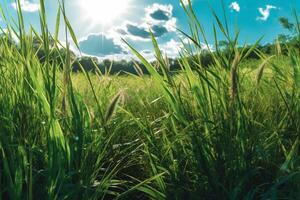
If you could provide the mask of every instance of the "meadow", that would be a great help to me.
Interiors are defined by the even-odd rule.
[[[276,43],[274,55],[265,54],[257,48],[260,40],[255,44],[245,45],[238,44],[239,33],[232,34],[225,23],[212,11],[214,17],[215,47],[209,51],[213,59],[213,65],[203,66],[199,55],[202,51],[200,41],[206,43],[205,31],[195,16],[191,5],[184,7],[191,26],[191,33],[181,33],[191,42],[184,45],[180,59],[181,72],[174,74],[170,71],[168,62],[161,52],[153,35],[152,40],[157,60],[154,65],[146,60],[129,43],[128,46],[149,72],[149,75],[128,75],[120,76],[104,74],[98,71],[94,73],[83,70],[79,73],[72,73],[72,61],[69,51],[69,45],[61,44],[58,38],[58,31],[66,31],[66,37],[77,43],[77,39],[65,12],[64,3],[60,2],[55,33],[51,35],[47,27],[44,0],[40,0],[40,13],[41,35],[34,30],[25,31],[22,12],[19,6],[17,27],[9,26],[0,39],[0,200],[65,199],[216,199],[300,199],[300,161],[299,157],[300,109],[300,51],[286,43]],[[38,59],[36,50],[32,46],[34,37],[38,37],[45,54],[43,62]],[[228,44],[226,51],[218,45],[217,33],[222,33]],[[300,24],[295,11],[296,42],[300,42]],[[60,48],[64,48],[67,55],[52,56]],[[252,52],[261,59],[255,61],[247,58]],[[18,39],[18,44],[14,45],[11,39],[15,35]],[[65,25],[65,30],[59,30],[61,20]],[[51,40],[55,45],[49,46]],[[282,53],[282,49],[286,49],[286,53]]]

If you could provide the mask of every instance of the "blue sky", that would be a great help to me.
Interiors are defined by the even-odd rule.
[[[122,37],[129,42],[148,58],[154,57],[151,52],[152,46],[149,37],[149,28],[151,28],[159,43],[163,51],[170,57],[175,57],[180,49],[180,39],[181,35],[175,30],[178,28],[184,31],[188,32],[188,21],[179,0],[66,0],[66,6],[69,18],[79,41],[82,54],[95,56],[102,58],[128,59],[132,56],[128,51],[128,49],[121,40]],[[263,43],[269,42],[273,41],[279,33],[287,33],[281,27],[277,19],[282,16],[292,19],[291,12],[293,8],[300,12],[300,5],[299,0],[224,0],[226,12],[231,30],[241,30],[240,43],[254,43],[259,37],[264,36]],[[219,0],[192,0],[192,4],[195,11],[206,32],[209,42],[213,44],[213,40],[212,27],[214,22],[209,7],[212,7],[216,11],[218,15],[222,16],[222,8]],[[31,25],[39,31],[39,15],[38,17],[39,4],[39,0],[21,0],[21,5],[24,12],[24,16],[27,29]],[[57,0],[46,0],[46,5],[48,21],[50,31],[54,31],[56,13],[57,13]],[[6,14],[16,19],[16,13],[14,0],[1,0],[0,3]],[[0,18],[0,26],[3,28],[7,27],[4,20]],[[63,32],[60,32],[60,39],[64,41]]]

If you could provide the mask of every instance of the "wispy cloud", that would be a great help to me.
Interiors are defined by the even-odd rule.
[[[236,2],[232,2],[229,7],[231,10],[232,11],[240,12],[240,4],[239,6],[238,2],[234,1]]]
[[[257,20],[265,21],[269,18],[270,14],[270,11],[273,9],[277,9],[277,7],[273,5],[266,5],[266,8],[264,9],[260,7],[259,9],[258,7],[259,13],[260,11],[261,16],[257,17]]]
[[[20,0],[20,5],[22,10],[26,12],[35,12],[39,10],[39,3],[37,2],[32,2],[28,0]],[[12,3],[11,6],[16,10],[18,7],[17,3]]]

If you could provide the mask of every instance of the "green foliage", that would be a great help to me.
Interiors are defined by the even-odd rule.
[[[225,23],[212,11],[214,18],[215,49],[202,50],[202,42],[208,44],[203,27],[195,15],[191,3],[187,6],[182,5],[189,19],[190,33],[181,32],[191,43],[184,46],[181,57],[175,61],[164,57],[154,36],[152,40],[157,60],[153,62],[147,61],[134,47],[127,43],[134,54],[140,59],[140,63],[130,62],[131,67],[139,76],[129,74],[125,76],[109,75],[114,64],[107,60],[103,62],[106,70],[100,69],[96,59],[84,57],[79,59],[73,57],[68,45],[62,45],[58,40],[61,17],[65,24],[66,42],[69,34],[76,44],[76,37],[65,14],[64,2],[60,0],[54,37],[48,32],[44,1],[40,0],[41,37],[32,28],[28,33],[24,29],[24,23],[19,0],[18,2],[18,29],[9,28],[0,39],[0,199],[24,200],[42,199],[200,199],[300,199],[300,181],[299,139],[300,127],[300,58],[298,50],[291,42],[271,44],[268,52],[259,46],[260,39],[254,45],[242,46],[238,44],[239,32],[232,34]],[[219,43],[216,32],[222,33],[226,41]],[[296,14],[296,22],[294,27],[300,27]],[[120,65],[129,65],[125,61],[120,61]],[[18,42],[12,42],[13,35],[17,38]],[[177,66],[172,69],[172,63]]]
[[[284,17],[280,17],[279,20],[280,24],[286,29],[290,31],[294,31],[295,29],[295,27],[293,23],[290,23],[288,19]]]

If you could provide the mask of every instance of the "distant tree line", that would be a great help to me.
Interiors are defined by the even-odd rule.
[[[146,67],[142,63],[133,60],[131,61],[122,60],[118,61],[112,61],[107,59],[100,61],[95,57],[88,56],[76,57],[74,52],[70,51],[69,55],[73,61],[72,68],[74,72],[79,72],[83,69],[90,72],[94,72],[98,70],[102,73],[117,74],[121,75],[130,73],[139,75],[144,74],[148,74]],[[282,34],[278,35],[277,39],[270,43],[262,45],[258,45],[256,48],[265,54],[273,55],[278,53],[278,46],[280,46],[280,54],[285,56],[288,52],[288,48],[292,48],[300,52],[300,27],[299,23],[292,23],[286,18],[282,17],[278,19],[283,28],[287,29],[289,34]],[[56,62],[54,63],[62,68],[67,54],[66,49],[62,48],[55,48],[55,43],[51,38],[49,42],[50,56],[50,62]],[[44,62],[46,58],[45,50],[42,41],[37,37],[33,37],[32,45],[36,50],[36,54],[40,62]],[[204,50],[200,54],[196,55],[201,62],[202,66],[206,67],[214,65],[213,55],[209,52]],[[169,66],[169,70],[175,73],[181,69],[180,64],[181,58],[174,59],[168,58],[167,62]],[[225,54],[230,52],[228,49],[229,44],[225,41],[220,41],[218,45],[222,49],[222,53]],[[260,59],[258,55],[253,51],[248,57],[248,59]],[[10,40],[11,45],[18,45],[11,38]],[[156,61],[151,63],[155,66],[157,65]],[[1,38],[5,37],[4,33],[2,36],[0,35]],[[191,59],[191,57],[186,59]]]
[[[84,57],[77,58],[73,65],[73,70],[76,72],[82,71],[81,70],[80,64],[85,70],[93,72],[100,69],[101,73],[120,74],[120,75],[129,73],[132,74],[148,74],[147,70],[144,65],[137,61],[128,61],[124,60],[118,61],[112,61],[107,59],[99,62],[97,58],[95,57],[84,56]],[[282,27],[288,30],[288,34],[280,34],[272,43],[262,44],[257,45],[257,49],[265,54],[272,55],[277,54],[280,47],[280,55],[288,55],[288,48],[291,48],[299,52],[300,52],[300,27],[299,23],[292,23],[286,18],[282,17],[278,19]],[[198,57],[201,61],[202,66],[206,67],[214,65],[213,55],[209,52],[204,50],[200,55],[193,55]],[[168,58],[169,70],[175,72],[175,73],[181,69],[180,64],[181,57],[176,59]],[[229,44],[225,41],[220,41],[219,45],[222,49],[223,54],[229,53],[228,48]],[[252,52],[252,53],[248,55],[248,59],[260,59],[256,52]],[[156,66],[155,62],[151,63]],[[250,46],[247,48],[251,48]]]

